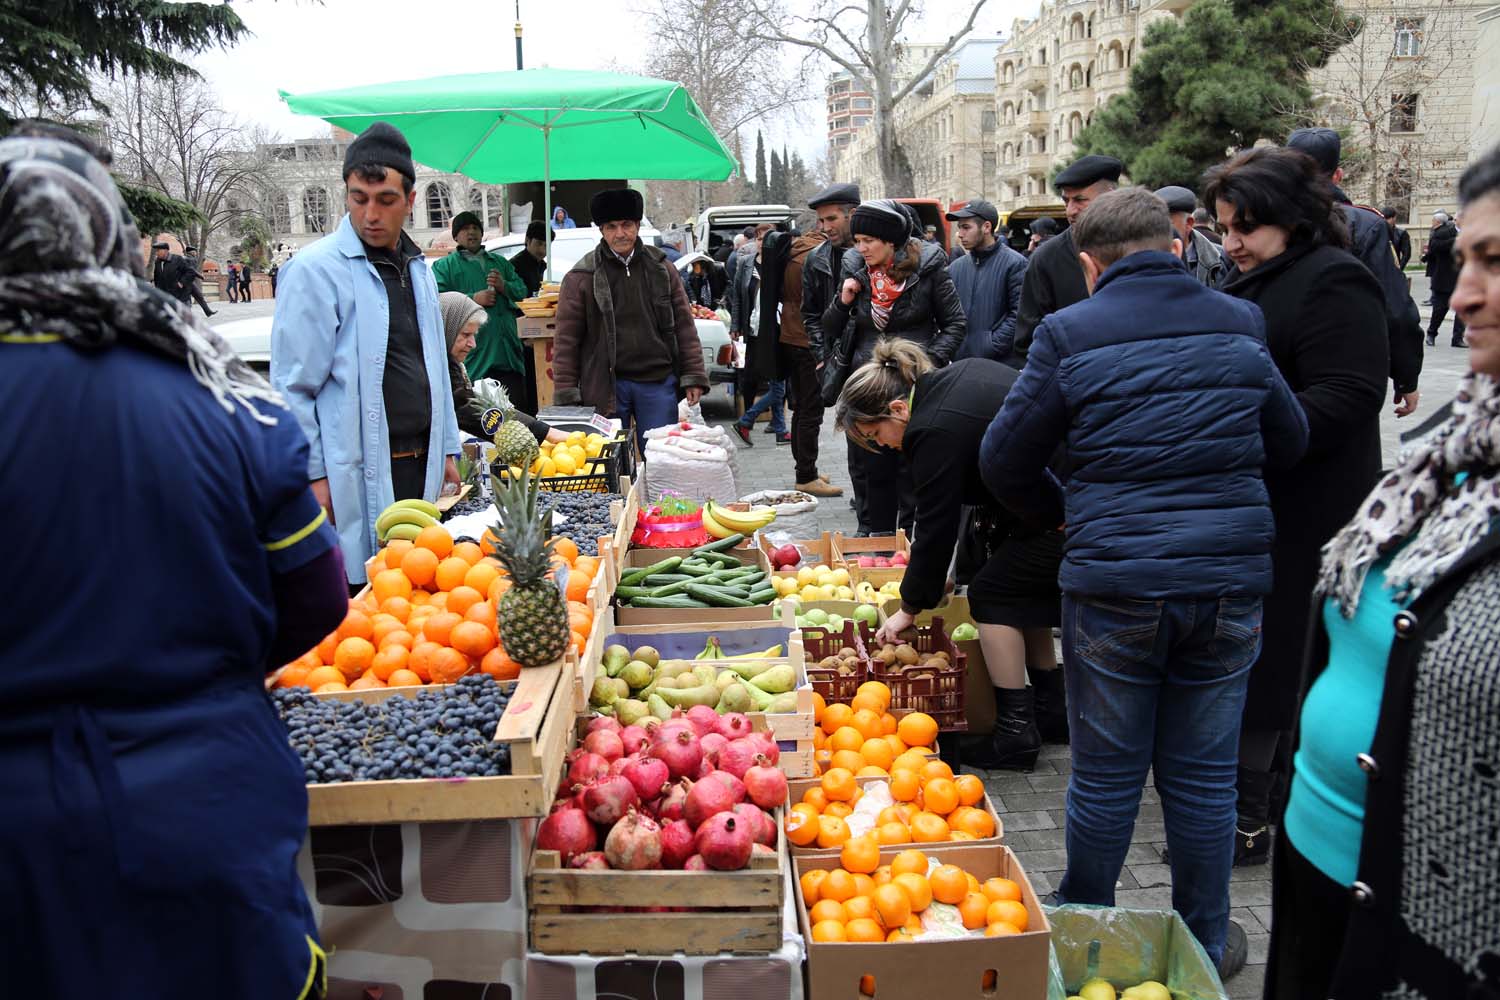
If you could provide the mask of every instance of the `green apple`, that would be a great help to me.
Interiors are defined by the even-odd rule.
[[[827,626],[830,632],[839,633],[843,631],[845,620],[841,615],[831,613],[827,617]]]
[[[1078,994],[1081,1000],[1117,1000],[1117,994],[1114,986],[1107,980],[1100,978],[1094,978],[1084,983],[1079,989]]]
[[[853,610],[853,617],[855,621],[865,623],[873,627],[878,626],[878,610],[873,604],[860,604]]]
[[[970,641],[978,639],[978,632],[976,626],[971,623],[962,623],[953,629],[950,637],[955,641]]]
[[[829,620],[828,612],[822,609],[815,608],[807,611],[804,615],[810,625],[826,625]]]

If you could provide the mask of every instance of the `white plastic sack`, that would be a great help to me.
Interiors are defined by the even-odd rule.
[[[772,506],[777,516],[765,532],[768,539],[779,544],[786,541],[816,538],[822,533],[817,519],[818,499],[809,494],[792,490],[766,490],[753,493],[739,498],[742,502]],[[771,498],[794,498],[789,502],[771,503]]]
[[[701,403],[689,405],[686,399],[681,399],[678,404],[678,421],[700,425],[705,425],[706,421],[702,414]]]
[[[510,209],[509,232],[525,232],[532,217],[532,209],[533,203],[527,202],[518,204],[511,204]]]
[[[695,425],[685,430],[678,424],[647,430],[645,456],[646,500],[654,504],[667,492],[699,501],[711,498],[722,502],[736,495],[733,455],[734,450],[723,428]]]

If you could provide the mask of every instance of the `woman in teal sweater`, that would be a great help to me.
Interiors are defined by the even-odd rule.
[[[1275,860],[1272,935],[1265,995],[1280,1000],[1383,997],[1500,997],[1500,380],[1500,151],[1499,147],[1467,170],[1460,183],[1461,233],[1455,253],[1461,274],[1451,304],[1470,327],[1471,365],[1450,408],[1440,411],[1365,501],[1359,513],[1325,548],[1318,592],[1325,600],[1313,631],[1293,779]]]

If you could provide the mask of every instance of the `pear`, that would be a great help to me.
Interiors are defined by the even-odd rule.
[[[660,658],[658,651],[654,647],[648,646],[642,646],[635,651],[634,658],[641,661],[654,668],[658,665]]]
[[[1079,988],[1078,995],[1082,1000],[1118,1000],[1115,988],[1109,981],[1101,978],[1095,978],[1086,982]]]
[[[1121,993],[1122,1000],[1172,1000],[1172,995],[1169,989],[1159,982],[1153,980],[1149,980],[1128,988]]]

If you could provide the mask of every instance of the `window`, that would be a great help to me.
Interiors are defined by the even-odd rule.
[[[488,228],[506,231],[510,228],[504,219],[504,189],[495,185],[486,190],[488,211],[485,217]]]
[[[323,188],[314,186],[305,190],[302,198],[304,231],[310,233],[323,233],[329,230],[329,203],[327,191]]]
[[[1420,53],[1423,20],[1419,18],[1398,18],[1396,22],[1394,55],[1398,57],[1418,57]]]
[[[265,213],[268,225],[274,234],[285,234],[290,232],[290,215],[288,198],[284,191],[274,190],[266,194]]]
[[[873,103],[871,98],[855,98],[853,102],[854,109],[867,111],[872,109]]]
[[[447,185],[442,182],[433,182],[428,185],[425,198],[428,228],[439,229],[448,229],[454,213],[452,199]]]
[[[997,125],[997,117],[994,108],[984,108],[981,113],[981,131],[986,134],[993,133]]]
[[[1070,89],[1076,90],[1082,88],[1084,84],[1084,75],[1082,69],[1076,65],[1071,70],[1069,82],[1070,84]]]
[[[1417,130],[1417,111],[1419,94],[1393,94],[1390,117],[1390,131],[1394,133],[1409,133]]]

